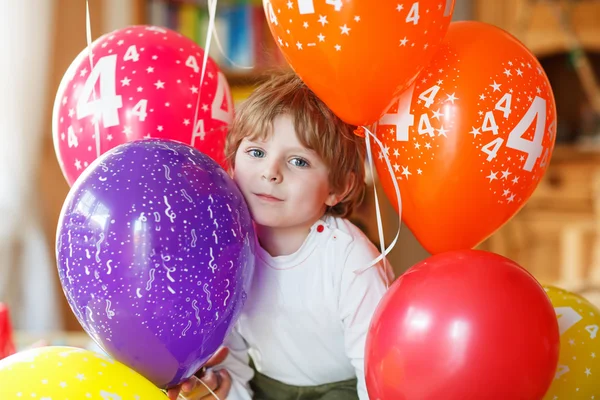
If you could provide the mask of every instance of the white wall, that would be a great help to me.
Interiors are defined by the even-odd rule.
[[[0,300],[9,306],[15,328],[38,331],[55,329],[61,326],[54,275],[56,271],[52,262],[52,252],[43,234],[38,211],[43,205],[38,203],[39,193],[35,183],[43,135],[51,135],[50,122],[45,120],[47,106],[52,35],[53,12],[55,5],[54,0],[0,0],[0,223]]]

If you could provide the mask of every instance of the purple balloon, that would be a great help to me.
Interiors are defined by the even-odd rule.
[[[110,355],[143,375],[161,388],[175,386],[195,373],[220,346],[238,318],[246,298],[254,269],[254,231],[248,208],[237,186],[222,168],[209,157],[184,144],[168,140],[151,139],[126,143],[105,153],[87,168],[70,190],[60,215],[56,245],[58,269],[63,289],[73,311],[86,332]]]

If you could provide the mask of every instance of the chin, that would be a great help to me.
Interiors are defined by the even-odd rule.
[[[269,211],[268,210],[257,210],[251,211],[251,215],[255,224],[263,227],[274,228],[286,228],[291,226],[290,222],[291,222],[290,218],[280,215],[272,210]]]
[[[256,224],[260,226],[272,228],[281,228],[286,226],[288,224],[282,223],[281,219],[280,219],[272,215],[262,215],[258,212],[257,215],[253,215],[253,219]]]

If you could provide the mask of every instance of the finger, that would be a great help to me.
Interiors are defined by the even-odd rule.
[[[167,393],[169,400],[177,400],[180,390],[180,386],[175,387],[170,389],[168,389]]]
[[[218,390],[220,387],[222,383],[223,379],[222,375],[220,371],[215,371],[216,380],[217,380],[216,386],[214,390]]]
[[[227,396],[228,395],[231,388],[232,382],[232,380],[229,374],[226,370],[220,370],[219,373],[221,377],[221,383],[215,392],[215,393],[220,399],[224,400]]]
[[[207,387],[214,391],[215,390],[217,389],[218,385],[218,380],[219,378],[215,372],[215,371],[211,370],[207,370],[206,374],[201,378],[202,382],[204,382],[204,385],[202,383],[198,383],[203,386],[205,385]]]
[[[221,400],[225,400],[231,388],[232,383],[231,378],[229,374],[226,370],[220,370],[215,373],[220,377],[219,379],[220,385],[213,391],[214,395],[212,393],[208,393],[199,400],[214,400],[217,398]]]
[[[214,392],[217,388],[219,379],[216,374],[216,373],[211,370],[209,370],[202,380],[196,379],[195,388],[189,392],[182,392],[187,399],[192,400],[204,399],[206,395],[210,395],[210,391]]]
[[[212,355],[210,359],[206,362],[205,367],[211,367],[219,364],[223,362],[229,353],[229,349],[225,347],[221,347]]]
[[[199,379],[194,376],[182,383],[181,387],[181,391],[185,393],[188,393],[193,391],[197,385],[198,380]]]

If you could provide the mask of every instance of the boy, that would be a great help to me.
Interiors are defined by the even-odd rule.
[[[340,399],[368,399],[364,376],[364,346],[371,318],[392,277],[390,266],[381,262],[363,272],[357,272],[380,254],[361,231],[346,219],[361,199],[365,189],[364,174],[365,149],[363,139],[353,134],[354,127],[343,122],[296,76],[290,73],[276,76],[256,89],[238,110],[226,143],[226,155],[232,168],[232,175],[244,195],[255,223],[258,241],[256,269],[251,292],[236,327],[224,345],[230,349],[227,358],[210,372],[210,383],[216,394],[233,400]],[[188,399],[213,398],[210,393],[200,390]],[[187,381],[183,389],[202,385]]]

